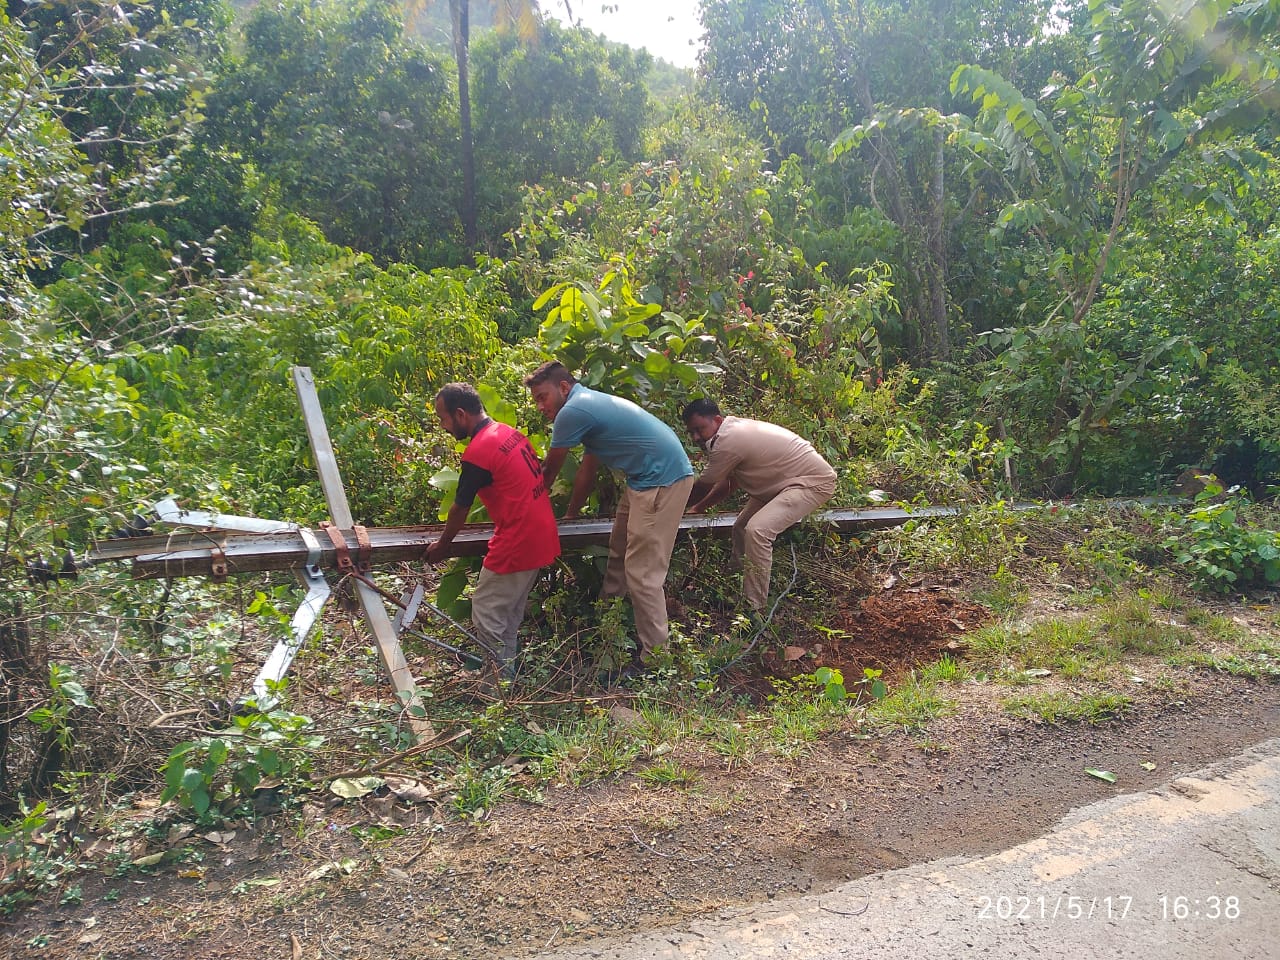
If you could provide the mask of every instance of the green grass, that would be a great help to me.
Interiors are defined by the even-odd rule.
[[[1122,694],[1106,693],[1075,695],[1063,692],[1028,694],[1001,699],[1002,707],[1010,714],[1028,719],[1036,719],[1052,724],[1071,722],[1083,722],[1094,724],[1122,716],[1132,706],[1132,701]]]
[[[1263,638],[1243,643],[1234,651],[1195,650],[1181,653],[1169,658],[1170,665],[1206,669],[1235,676],[1258,680],[1280,681],[1280,642],[1272,638]]]
[[[1103,680],[1127,656],[1171,656],[1196,644],[1193,628],[1174,621],[1168,608],[1169,598],[1141,593],[1125,592],[1106,597],[1093,613],[1076,617],[1041,620],[1028,625],[1008,622],[988,625],[970,634],[968,659],[972,670],[1003,676],[1012,683],[1023,670],[1048,669],[1069,679]]]
[[[1162,608],[1158,615],[1154,609],[1152,600],[1140,594],[1127,593],[1115,596],[1102,606],[1097,615],[1097,623],[1116,652],[1144,655],[1167,655],[1192,642],[1195,637],[1190,629],[1172,620],[1168,610]]]
[[[653,786],[670,786],[687,789],[697,785],[700,779],[697,773],[686,768],[672,760],[664,760],[652,766],[637,772],[637,777],[644,782]]]
[[[665,705],[646,700],[640,703],[638,710],[643,722],[637,727],[637,733],[646,740],[653,743],[674,742],[692,735],[696,728],[695,717],[687,712],[679,712]]]
[[[564,782],[579,785],[613,776],[628,769],[641,752],[642,744],[628,731],[615,727],[604,717],[597,716],[579,723],[550,731],[544,735],[542,752],[532,759],[537,761],[541,776],[545,778],[555,777]]]
[[[851,704],[848,700],[834,701],[825,695],[826,684],[819,681],[816,673],[783,680],[774,678],[775,692],[770,698],[769,721],[769,735],[777,752],[784,756],[795,756],[801,754],[823,735],[843,727],[849,715]]]
[[[925,679],[913,672],[909,680],[881,700],[871,703],[867,708],[868,716],[879,722],[901,728],[910,732],[920,731],[932,720],[955,713],[956,701],[941,695],[936,688],[936,681]]]
[[[972,597],[977,602],[998,615],[1011,613],[1025,605],[1031,594],[1024,580],[1011,574],[1003,564],[992,575],[991,586],[973,591]]]
[[[763,748],[758,728],[725,718],[708,717],[703,719],[698,731],[701,736],[706,738],[707,745],[712,751],[725,758],[731,767],[737,764],[749,763],[760,753]]]
[[[919,670],[920,681],[927,684],[940,683],[955,683],[963,681],[968,675],[968,669],[964,663],[953,658],[947,654],[943,654],[938,661],[926,665]]]

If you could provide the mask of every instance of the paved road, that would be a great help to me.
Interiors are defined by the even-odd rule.
[[[953,858],[861,878],[825,894],[731,910],[684,926],[546,953],[539,960],[704,960],[868,958],[879,960],[931,958],[1122,958],[1207,960],[1280,958],[1280,742],[1279,738],[1149,792],[1118,797],[1075,810],[1047,835],[982,859]]]

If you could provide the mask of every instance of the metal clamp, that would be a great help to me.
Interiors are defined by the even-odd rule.
[[[335,547],[337,566],[342,573],[348,575],[357,572],[351,557],[348,545],[342,532],[330,521],[322,521],[319,528],[326,534]]]
[[[304,527],[298,531],[308,551],[305,567],[308,577],[320,576],[321,571],[320,565],[321,555],[321,548],[318,540],[312,530]]]
[[[228,565],[226,555],[221,544],[215,543],[210,545],[211,571],[211,576],[214,582],[221,583],[226,581],[228,574]]]
[[[357,540],[358,550],[357,568],[362,572],[367,572],[370,568],[371,544],[367,528],[357,524],[352,528]]]

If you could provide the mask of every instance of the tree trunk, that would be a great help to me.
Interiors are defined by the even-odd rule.
[[[475,250],[478,236],[474,148],[472,132],[469,86],[469,0],[451,0],[450,4],[453,23],[454,51],[458,74],[458,84],[463,191],[460,214],[463,227],[467,259],[470,260]]]
[[[930,299],[931,351],[935,360],[949,360],[951,349],[947,311],[946,278],[946,258],[944,222],[945,215],[944,140],[942,131],[940,127],[935,131],[934,158],[934,175],[931,180],[928,231]]]

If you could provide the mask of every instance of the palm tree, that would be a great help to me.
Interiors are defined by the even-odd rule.
[[[471,108],[469,82],[470,0],[449,0],[454,58],[457,66],[463,191],[461,216],[465,243],[469,253],[474,251],[478,240],[474,148],[471,121]],[[522,40],[530,43],[536,35],[540,13],[538,0],[483,0],[492,9],[494,27],[500,30],[517,29]],[[406,0],[406,19],[411,20],[423,9],[432,4],[434,0]]]

